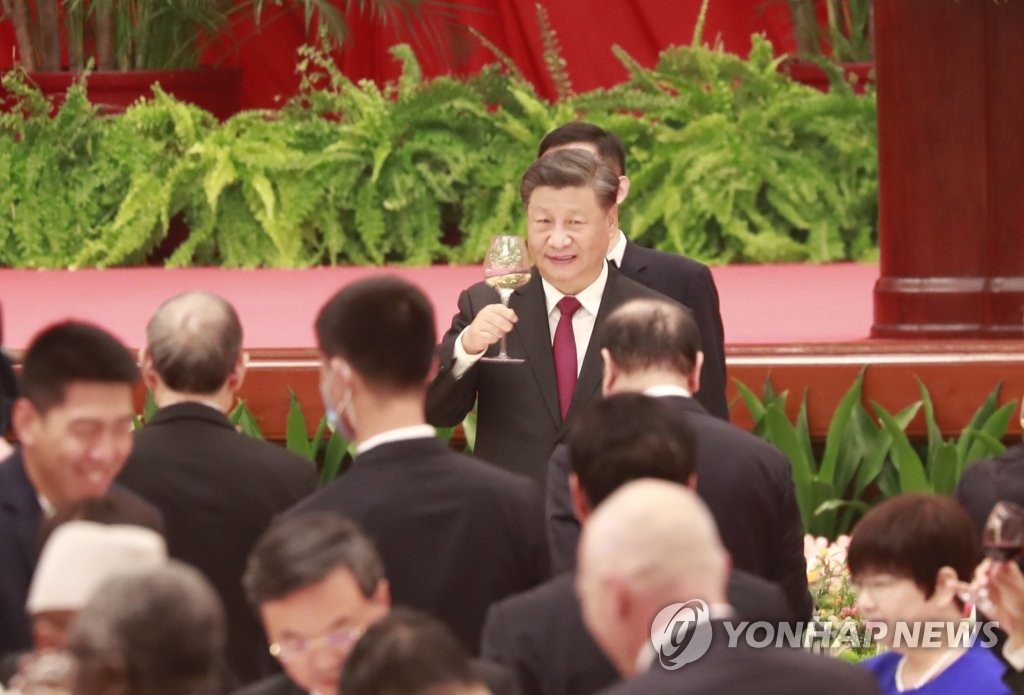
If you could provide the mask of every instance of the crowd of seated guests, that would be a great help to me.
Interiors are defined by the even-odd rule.
[[[0,423],[10,422],[17,445],[0,463],[0,677],[12,692],[88,695],[479,695],[588,695],[592,693],[727,693],[1024,692],[1024,576],[1014,562],[979,561],[978,529],[956,500],[930,495],[897,496],[867,513],[854,530],[848,556],[862,614],[892,633],[898,621],[958,625],[968,597],[986,596],[984,610],[1008,632],[1005,646],[964,645],[950,640],[932,649],[881,639],[889,649],[860,667],[778,642],[759,649],[731,633],[736,623],[801,624],[812,612],[802,552],[803,534],[790,467],[782,453],[701,405],[704,343],[696,313],[647,287],[618,226],[617,208],[629,190],[622,160],[610,167],[598,132],[570,128],[552,140],[522,180],[536,271],[506,307],[482,284],[464,293],[452,328],[437,349],[433,308],[419,288],[384,274],[350,284],[324,303],[314,325],[321,360],[320,387],[328,422],[354,444],[351,470],[317,491],[314,465],[280,447],[240,435],[226,417],[246,376],[242,326],[231,304],[210,293],[190,292],[165,301],[150,319],[140,365],[117,339],[96,326],[68,320],[43,329],[24,352],[17,392],[0,371]],[[436,437],[432,424],[457,417],[477,398],[480,406],[479,458],[456,452]],[[141,378],[159,407],[142,429],[134,430],[133,388]],[[487,362],[502,336],[520,365]],[[977,516],[984,504],[965,487],[959,499]]]

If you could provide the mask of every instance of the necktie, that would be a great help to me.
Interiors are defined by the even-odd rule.
[[[554,336],[553,349],[557,386],[561,415],[564,420],[570,405],[577,380],[577,355],[575,339],[572,324],[572,317],[581,306],[579,300],[571,296],[565,296],[558,302],[557,307],[561,314]]]

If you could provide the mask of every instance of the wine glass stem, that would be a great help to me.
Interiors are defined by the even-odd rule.
[[[500,346],[498,358],[501,359],[505,359],[508,357],[507,352],[507,334],[501,337],[500,342]],[[502,304],[507,308],[508,307],[510,298],[512,293],[511,289],[501,288],[499,292]]]

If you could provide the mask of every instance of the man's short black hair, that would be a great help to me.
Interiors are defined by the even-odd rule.
[[[619,176],[626,175],[625,153],[622,143],[614,134],[593,124],[582,121],[575,121],[563,125],[548,133],[541,142],[538,149],[538,158],[543,156],[549,149],[576,143],[585,142],[593,144],[596,148],[602,160]]]
[[[347,657],[341,676],[344,695],[417,695],[447,686],[466,685],[478,682],[471,669],[469,657],[461,644],[445,625],[436,619],[410,609],[396,608],[380,621],[369,628]]]
[[[23,364],[21,390],[24,395],[41,414],[63,402],[68,388],[74,382],[93,382],[133,384],[139,379],[139,371],[134,359],[120,341],[99,327],[84,323],[69,321],[50,326],[35,337],[25,353]]]
[[[393,276],[381,276],[361,280],[345,287],[333,296],[320,310],[315,326],[319,348],[327,358],[342,357],[370,384],[376,387],[395,390],[425,388],[434,355],[436,332],[433,308],[424,293],[412,284]]]
[[[368,598],[372,597],[378,585],[385,577],[383,563],[373,544],[352,521],[330,512],[309,512],[283,518],[275,522],[257,542],[250,554],[242,582],[248,600],[255,609],[267,602],[282,599],[298,591],[321,581],[337,569],[346,569],[351,572],[363,595]]]
[[[910,578],[930,598],[934,592],[937,573],[944,565],[953,568],[961,580],[969,581],[980,558],[977,536],[970,516],[957,502],[947,496],[919,493],[907,493],[886,500],[867,513],[857,524],[853,530],[847,558],[848,566],[854,579],[868,573],[886,573],[897,577]]]
[[[668,299],[634,299],[620,306],[610,314],[600,332],[599,346],[608,350],[615,364],[627,372],[637,372],[652,368],[667,368],[687,376],[691,374],[696,364],[696,356],[701,346],[699,329],[689,309]]]
[[[637,394],[617,394],[598,402],[585,411],[570,434],[569,449],[572,470],[577,476],[590,506],[595,507],[625,483],[642,478],[652,478],[685,484],[696,471],[696,445],[693,431],[682,411],[663,399]]]

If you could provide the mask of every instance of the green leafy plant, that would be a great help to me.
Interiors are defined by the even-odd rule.
[[[812,59],[821,57],[823,44],[826,53],[834,60],[840,62],[865,62],[873,59],[873,0],[789,0],[793,30],[799,57]],[[825,7],[827,19],[824,25],[818,21],[817,9],[822,3]]]
[[[2,0],[3,17],[12,21],[18,48],[18,60],[28,70],[58,71],[64,69],[61,47],[66,47],[71,71],[81,71],[91,60],[99,70],[172,70],[197,68],[207,48],[225,40],[239,20],[248,17],[259,27],[267,7],[301,9],[308,29],[317,23],[338,46],[349,32],[344,14],[351,9],[369,10],[371,16],[383,22],[400,21],[409,26],[416,38],[423,34],[437,45],[441,37],[434,26],[423,21],[423,9],[436,9],[438,19],[452,16],[451,10],[462,5],[446,0],[347,0],[342,7],[329,0]]]
[[[790,421],[786,411],[788,392],[776,393],[768,377],[760,397],[739,381],[735,381],[742,400],[754,420],[754,433],[778,447],[789,458],[798,502],[806,533],[832,540],[849,531],[859,517],[876,501],[906,492],[952,493],[965,467],[975,460],[1000,454],[1005,449],[1000,440],[1005,434],[1017,401],[998,406],[1000,384],[993,389],[956,440],[944,441],[937,423],[933,401],[923,382],[917,381],[923,397],[894,414],[872,402],[877,423],[863,404],[863,368],[832,414],[823,449],[814,447],[808,423],[806,392],[803,397],[795,421]],[[922,455],[906,435],[906,428],[923,408],[929,439]]]

